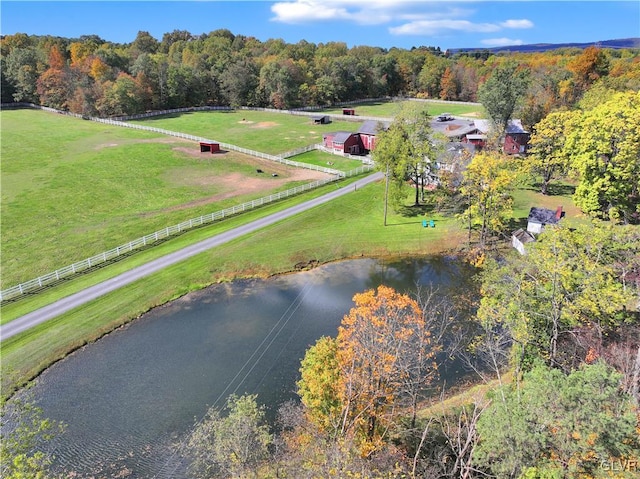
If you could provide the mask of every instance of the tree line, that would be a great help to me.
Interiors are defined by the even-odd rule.
[[[179,30],[164,34],[160,41],[141,30],[130,44],[107,42],[94,34],[73,38],[19,34],[2,36],[0,65],[2,102],[31,102],[80,114],[106,116],[141,113],[150,110],[207,105],[256,106],[283,109],[397,95],[447,100],[478,101],[478,89],[504,61],[517,61],[519,69],[530,73],[531,81],[523,95],[522,119],[531,127],[552,110],[575,103],[598,80],[605,80],[607,88],[618,90],[638,89],[640,82],[638,50],[566,49],[542,53],[483,55],[464,53],[448,56],[438,48],[386,49],[368,46],[347,47],[343,42],[312,43],[302,40],[296,43],[287,43],[280,39],[260,40],[221,29],[200,36]]]

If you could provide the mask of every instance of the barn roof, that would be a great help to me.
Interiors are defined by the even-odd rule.
[[[364,121],[358,130],[358,133],[375,136],[381,131],[381,129],[386,131],[390,127],[390,122],[386,121],[372,120]]]
[[[349,139],[353,134],[354,133],[343,131],[339,131],[334,134],[333,139],[333,143],[343,143]]]

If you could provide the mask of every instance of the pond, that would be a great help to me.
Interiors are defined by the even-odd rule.
[[[155,309],[139,319],[72,354],[43,373],[30,391],[46,417],[66,423],[66,431],[52,444],[58,468],[98,477],[160,478],[182,476],[184,464],[172,451],[174,446],[185,440],[195,421],[202,417],[209,406],[223,407],[229,394],[257,394],[259,403],[266,405],[271,419],[279,405],[295,396],[295,388],[300,362],[307,348],[323,335],[335,336],[342,318],[353,306],[352,295],[385,284],[403,292],[415,290],[417,284],[437,286],[449,296],[470,288],[471,270],[451,257],[390,261],[363,259],[328,264],[309,271],[260,280],[246,280],[212,286]],[[445,377],[454,378],[461,373],[455,369],[442,372]]]

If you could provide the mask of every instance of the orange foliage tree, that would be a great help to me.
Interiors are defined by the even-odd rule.
[[[425,387],[435,376],[436,366],[433,358],[437,349],[431,342],[429,333],[426,329],[423,314],[416,301],[386,286],[379,286],[377,290],[370,290],[354,296],[355,307],[344,317],[337,338],[338,347],[337,354],[340,376],[343,411],[342,416],[342,433],[355,435],[361,442],[362,452],[367,454],[377,449],[397,417],[408,385]]]

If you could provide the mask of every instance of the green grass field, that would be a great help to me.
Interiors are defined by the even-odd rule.
[[[486,118],[486,113],[481,105],[468,104],[440,101],[408,101],[400,102],[391,101],[387,102],[375,102],[355,103],[351,105],[347,105],[337,108],[329,108],[322,111],[328,113],[341,114],[344,107],[355,109],[356,116],[369,116],[391,118],[398,114],[404,104],[409,104],[426,109],[431,116],[436,116],[442,113],[448,112],[456,116],[468,116],[474,118]]]
[[[338,131],[357,131],[361,123],[356,122],[340,121],[327,124],[314,124],[310,117],[280,113],[246,110],[218,111],[184,113],[177,115],[165,115],[142,120],[130,121],[133,123],[186,133],[270,154],[279,154],[312,144],[321,143],[323,133]]]
[[[196,143],[162,135],[105,125],[35,110],[11,110],[0,112],[2,125],[1,164],[2,265],[1,284],[3,288],[31,279],[171,225],[318,179],[317,173],[247,156],[236,152],[218,154],[200,153]],[[255,173],[262,168],[266,174]]]

